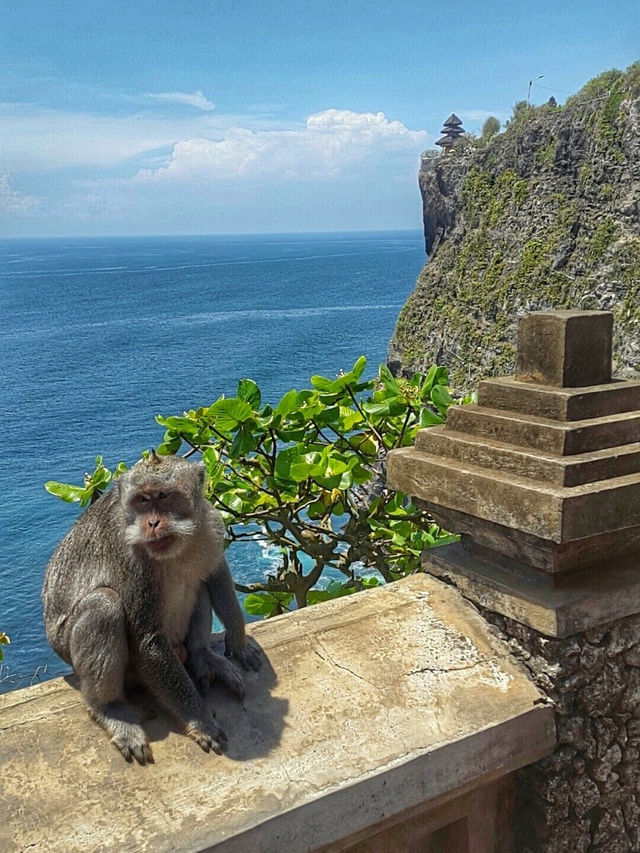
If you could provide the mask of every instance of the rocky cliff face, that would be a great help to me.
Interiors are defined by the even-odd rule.
[[[423,159],[419,179],[423,199],[426,248],[430,258],[399,318],[389,352],[389,364],[396,373],[410,373],[436,362],[449,366],[452,384],[461,389],[471,389],[480,377],[513,372],[518,317],[528,311],[555,308],[608,309],[615,313],[614,370],[630,378],[640,374],[640,62],[623,72],[607,72],[589,83],[562,107],[547,106],[535,108],[521,104],[505,131],[480,148],[480,140],[465,140],[448,156],[434,154]]]

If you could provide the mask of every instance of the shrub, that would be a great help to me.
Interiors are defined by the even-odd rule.
[[[212,404],[177,416],[155,418],[166,430],[157,454],[174,454],[186,446],[185,456],[200,456],[207,469],[207,498],[218,508],[226,524],[229,541],[259,539],[279,548],[281,563],[266,580],[236,587],[249,594],[244,605],[251,614],[272,615],[290,607],[294,599],[298,607],[345,594],[418,571],[422,549],[457,540],[439,529],[430,517],[407,500],[403,494],[390,491],[383,480],[387,451],[413,443],[418,428],[444,423],[447,408],[456,403],[449,392],[446,368],[432,366],[426,375],[416,374],[410,379],[395,378],[383,364],[374,380],[362,381],[366,360],[361,356],[350,371],[333,378],[312,376],[310,389],[288,391],[275,406],[262,404],[260,387],[250,378],[239,381],[236,397],[221,397]],[[48,482],[46,489],[64,500],[87,504],[127,467],[122,463],[110,472],[98,456],[94,473],[86,475],[82,486]],[[334,580],[317,588],[324,570],[333,569]]]
[[[482,138],[487,141],[497,134],[500,130],[500,122],[495,116],[489,116],[484,123],[482,129]]]

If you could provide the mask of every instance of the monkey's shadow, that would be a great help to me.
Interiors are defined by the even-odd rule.
[[[277,676],[265,652],[254,639],[250,637],[249,642],[261,651],[262,666],[258,672],[242,671],[246,692],[245,698],[240,700],[221,684],[215,683],[206,695],[206,702],[215,713],[215,721],[229,737],[225,755],[233,760],[244,761],[266,755],[280,743],[289,707],[288,700],[271,696],[271,692],[277,683]],[[170,732],[184,734],[180,724],[167,712],[147,689],[140,687],[127,692],[127,699],[140,713],[142,725],[151,744],[166,739]],[[224,654],[224,633],[211,635],[211,649],[220,654]],[[65,677],[69,684],[78,690],[79,683],[76,674]]]

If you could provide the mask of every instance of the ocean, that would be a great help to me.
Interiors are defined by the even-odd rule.
[[[0,569],[0,629],[11,637],[0,672],[0,692],[69,671],[45,642],[39,589],[50,553],[80,511],[46,493],[42,484],[49,479],[78,483],[100,453],[110,468],[122,459],[131,465],[144,449],[159,444],[163,432],[153,418],[209,404],[222,393],[232,396],[241,377],[253,378],[261,387],[263,402],[277,401],[287,389],[308,387],[311,374],[334,375],[366,354],[369,377],[384,359],[397,316],[425,260],[422,231],[231,236],[0,240],[0,361],[5,432],[0,445],[0,527],[3,539]],[[228,555],[235,577],[244,583],[263,577],[272,562],[257,543],[233,544]]]

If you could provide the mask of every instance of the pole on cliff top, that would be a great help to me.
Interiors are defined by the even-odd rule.
[[[530,79],[529,81],[527,99],[527,106],[531,105],[530,104],[530,96],[531,88],[533,83],[533,79]],[[541,79],[545,76],[543,74],[534,79],[538,80]]]

